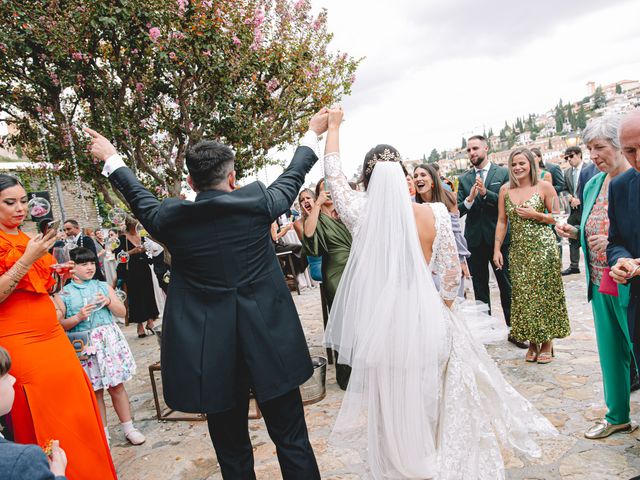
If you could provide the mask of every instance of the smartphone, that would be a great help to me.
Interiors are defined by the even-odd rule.
[[[43,231],[43,235],[47,233],[49,230],[53,229],[56,231],[57,231],[60,225],[60,220],[56,220],[49,222],[46,224],[46,228],[44,232]]]

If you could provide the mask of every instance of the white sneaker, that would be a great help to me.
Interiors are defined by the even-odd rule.
[[[136,429],[134,429],[125,435],[128,441],[133,445],[139,445],[143,444],[146,440],[145,436],[139,431]]]

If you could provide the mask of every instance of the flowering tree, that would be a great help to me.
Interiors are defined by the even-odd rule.
[[[92,181],[106,194],[104,181],[84,148],[87,142],[79,127],[86,124],[108,136],[146,183],[160,194],[178,195],[184,175],[186,149],[202,138],[217,139],[235,148],[239,177],[272,162],[267,152],[293,142],[304,129],[309,114],[349,93],[358,61],[344,53],[328,51],[331,36],[326,27],[326,10],[313,17],[309,0],[197,0],[102,0],[92,1],[0,0],[0,112],[19,129],[9,142],[21,145],[28,158],[44,160],[47,145],[50,159],[63,172],[72,171],[74,151],[82,178]]]

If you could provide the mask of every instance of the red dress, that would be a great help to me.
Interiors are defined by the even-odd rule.
[[[66,473],[69,480],[102,479],[117,479],[91,383],[86,376],[64,331],[57,319],[53,302],[47,293],[53,281],[49,266],[55,262],[48,253],[34,264],[11,295],[0,304],[0,343],[12,357],[12,368],[10,372],[16,379],[14,404],[11,413],[15,441],[19,443],[44,445],[51,439],[59,440],[61,448],[65,450],[68,460]],[[4,274],[24,253],[29,237],[21,232],[16,236],[0,231],[0,274]]]

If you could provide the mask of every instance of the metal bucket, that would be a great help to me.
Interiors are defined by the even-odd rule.
[[[326,397],[326,378],[327,358],[320,356],[312,356],[311,358],[314,369],[313,375],[300,388],[303,404],[306,405],[317,403]]]

